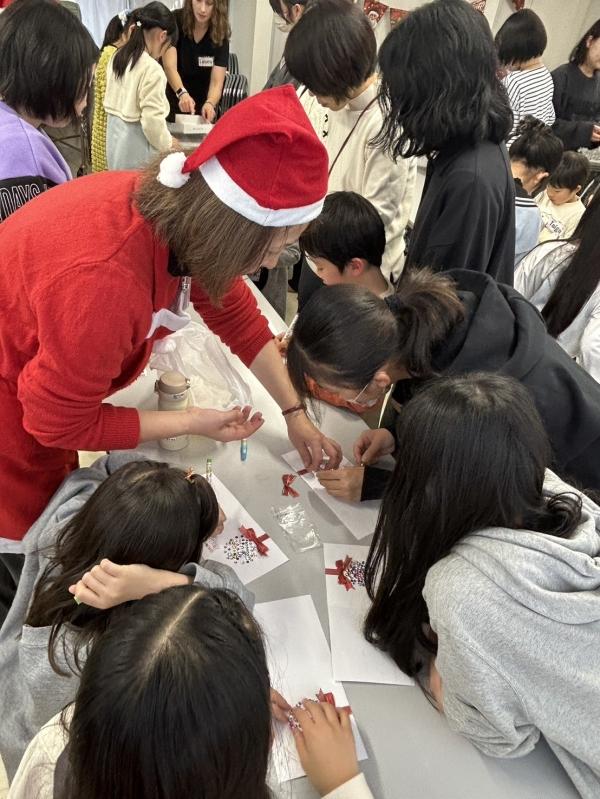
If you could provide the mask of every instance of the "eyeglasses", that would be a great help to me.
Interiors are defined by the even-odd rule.
[[[372,399],[365,400],[361,400],[361,398],[369,388],[371,386],[372,380],[369,381],[354,399],[349,400],[349,402],[364,407],[369,408],[373,407],[378,403],[385,392],[385,390],[379,393],[378,396]]]

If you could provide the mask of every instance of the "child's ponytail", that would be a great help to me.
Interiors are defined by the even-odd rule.
[[[127,23],[132,26],[131,34],[126,44],[117,51],[112,60],[113,71],[117,78],[122,78],[128,68],[133,68],[139,60],[146,48],[144,32],[157,28],[166,31],[170,38],[171,45],[176,45],[178,34],[175,18],[171,11],[161,2],[153,2],[141,8],[134,10]]]
[[[385,300],[396,319],[398,328],[398,345],[396,353],[397,360],[413,375],[419,377],[427,377],[433,374],[432,365],[432,356],[436,347],[443,342],[453,328],[463,317],[463,307],[453,280],[442,273],[435,273],[431,269],[425,268],[418,270],[408,270],[403,274],[395,294]]]

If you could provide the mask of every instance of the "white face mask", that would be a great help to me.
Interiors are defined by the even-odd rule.
[[[281,33],[286,34],[290,32],[293,26],[293,25],[277,15],[276,14],[275,25],[276,27]]]

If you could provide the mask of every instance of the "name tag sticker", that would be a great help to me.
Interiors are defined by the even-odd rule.
[[[214,57],[208,56],[198,57],[198,66],[206,68],[212,68],[214,64]]]

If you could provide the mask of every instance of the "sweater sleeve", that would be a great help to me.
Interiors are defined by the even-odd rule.
[[[102,401],[110,394],[113,382],[121,373],[122,365],[133,349],[132,341],[144,337],[140,329],[151,322],[144,309],[135,307],[135,291],[124,292],[121,279],[111,279],[109,264],[102,264],[102,269],[86,264],[54,278],[51,287],[42,287],[32,299],[32,307],[37,319],[38,351],[23,369],[18,380],[18,396],[23,408],[23,425],[43,446],[94,451],[135,448],[139,438],[139,415],[136,409],[116,407]]]
[[[373,799],[373,795],[369,787],[363,774],[361,773],[324,796],[323,799]]]
[[[553,132],[562,140],[565,150],[574,150],[580,147],[589,147],[593,131],[594,121],[571,120],[567,118],[568,90],[568,73],[559,68],[552,73],[554,85],[553,102],[556,115],[556,119],[552,128]]]
[[[386,236],[386,245],[381,270],[388,281],[391,276],[396,280],[402,272],[405,258],[405,248],[404,235],[412,206],[416,174],[416,161],[412,158],[406,159],[400,158],[396,164],[383,150],[371,146],[367,143],[366,148],[364,172],[360,194],[374,205],[384,223]]]
[[[172,144],[172,137],[167,127],[166,118],[169,109],[166,97],[166,77],[161,67],[157,63],[155,68],[146,70],[140,82],[138,100],[140,108],[140,121],[144,134],[152,147],[159,151],[164,151],[170,149]]]
[[[382,498],[384,494],[392,473],[390,470],[372,466],[365,466],[360,500],[363,501]]]
[[[210,329],[249,367],[262,349],[273,337],[265,317],[261,314],[251,290],[241,277],[236,279],[228,293],[224,296],[220,308],[213,305],[208,296],[197,284],[192,283],[191,299],[194,306]]]
[[[187,563],[179,572],[192,578],[194,583],[207,588],[219,588],[232,591],[238,595],[250,611],[254,609],[255,598],[253,593],[246,588],[230,566],[211,560],[202,560],[202,563]]]

